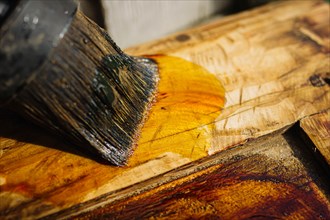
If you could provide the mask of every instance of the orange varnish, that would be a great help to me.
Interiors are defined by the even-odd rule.
[[[160,55],[161,56],[151,56],[158,64],[160,79],[158,89],[157,100],[151,110],[149,117],[142,130],[141,138],[132,158],[130,160],[130,164],[133,164],[156,157],[165,152],[170,152],[177,153],[192,160],[200,158],[206,155],[211,141],[214,122],[224,105],[224,89],[220,81],[212,74],[200,66],[180,58]]]

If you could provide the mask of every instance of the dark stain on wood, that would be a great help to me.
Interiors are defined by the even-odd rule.
[[[132,199],[127,202],[123,202],[107,208],[97,210],[86,217],[115,219],[116,218],[128,219],[151,218],[171,218],[176,219],[182,217],[194,219],[207,219],[218,218],[231,219],[239,216],[243,219],[257,217],[257,216],[281,218],[286,217],[303,215],[300,217],[309,218],[317,217],[320,219],[327,219],[330,217],[327,205],[322,202],[312,190],[313,185],[309,182],[301,186],[291,183],[287,183],[284,179],[274,176],[249,173],[246,167],[232,164],[226,167],[221,168],[185,183],[178,185],[173,188],[170,187],[153,195],[149,194],[145,197],[141,196],[138,200]],[[261,162],[267,160],[267,158],[259,158]],[[304,189],[305,186],[308,190]]]
[[[240,149],[233,149],[231,156],[227,155],[225,161],[218,159],[217,163],[184,177],[133,197],[123,199],[76,216],[80,219],[98,219],[102,218],[111,219],[232,219],[262,218],[271,219],[293,218],[306,219],[330,219],[330,208],[329,201],[320,193],[317,185],[314,180],[315,176],[311,177],[307,168],[294,155],[297,149],[293,150],[289,143],[291,143],[290,138],[280,135],[268,139],[260,143],[248,144]],[[218,154],[219,159],[223,154]]]

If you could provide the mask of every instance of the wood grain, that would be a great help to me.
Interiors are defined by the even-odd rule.
[[[186,95],[177,100],[171,90],[177,88],[174,82],[168,84],[167,99],[159,93],[158,109],[152,110],[162,112],[159,119],[150,117],[142,131],[140,142],[126,167],[112,167],[93,160],[89,156],[77,151],[57,137],[53,137],[9,112],[0,112],[0,145],[1,149],[0,172],[0,181],[1,217],[12,218],[32,217],[36,218],[46,216],[88,201],[94,201],[105,195],[112,197],[113,201],[143,192],[142,188],[149,189],[159,186],[160,182],[152,183],[147,181],[172,170],[170,181],[180,177],[179,167],[188,164],[192,166],[199,164],[201,159],[218,152],[284,128],[307,116],[329,109],[330,103],[329,87],[327,84],[317,85],[311,79],[314,75],[323,76],[329,72],[329,51],[327,44],[329,37],[329,4],[312,1],[286,1],[273,4],[226,18],[201,27],[127,50],[132,55],[149,55],[162,54],[163,59],[154,56],[159,66],[176,65],[167,59],[177,59],[185,63],[181,72],[173,72],[173,78],[187,73],[192,65],[198,73],[192,88],[185,88],[186,94],[191,89],[201,96],[189,97],[189,107],[185,107]],[[290,185],[287,194],[269,179],[265,183],[259,182],[263,191],[269,186],[275,187],[283,198],[287,195],[306,194],[302,189],[296,189],[296,185]],[[312,196],[323,207],[327,206],[318,188],[308,181]],[[174,126],[162,126],[177,121],[186,126],[182,126],[178,132]],[[225,89],[226,104],[221,111],[222,89],[221,83]],[[255,157],[251,162],[255,161],[254,165],[262,164],[264,157]],[[165,102],[172,99],[171,109],[159,103]],[[298,211],[302,205],[310,205],[299,200]],[[217,94],[215,99],[209,99],[209,94]],[[238,182],[233,182],[231,186],[236,189]],[[136,185],[137,191],[129,188]],[[182,172],[181,177],[185,176],[188,172]],[[209,88],[208,83],[217,86]],[[308,215],[315,212],[314,207]],[[202,87],[205,93],[197,89]],[[251,187],[249,180],[246,186]],[[215,100],[221,101],[213,105]],[[294,159],[289,155],[288,160]]]
[[[306,116],[318,112],[314,108],[329,109],[329,87],[323,84],[323,87],[313,86],[310,79],[313,75],[324,75],[329,72],[330,67],[329,58],[329,9],[328,5],[312,1],[295,3],[290,1],[275,3],[251,12],[247,12],[221,20],[217,22],[163,39],[149,43],[127,50],[127,52],[137,54],[165,54],[182,57],[207,69],[223,82],[226,92],[226,104],[224,110],[215,123],[217,130],[213,146],[208,152],[211,153],[245,141],[246,139],[260,136],[292,123]],[[178,40],[183,35],[187,37],[185,41]]]

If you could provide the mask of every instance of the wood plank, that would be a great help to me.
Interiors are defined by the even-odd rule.
[[[223,113],[216,119],[217,136],[208,152],[211,153],[245,141],[246,139],[260,136],[280,128],[311,114],[316,113],[315,108],[329,109],[329,87],[323,84],[323,87],[313,86],[310,78],[315,75],[325,76],[329,71],[330,67],[329,58],[330,33],[329,22],[330,18],[328,5],[313,1],[296,3],[291,1],[275,3],[251,12],[242,13],[236,16],[232,16],[211,24],[130,49],[126,51],[135,54],[164,54],[178,56],[194,63],[201,65],[223,82],[225,88],[227,101]],[[184,34],[185,41],[180,40]],[[311,94],[317,95],[311,98]]]
[[[330,166],[330,110],[314,115],[305,118],[300,121],[300,126],[312,141],[314,143],[315,147],[314,152],[319,151],[329,166]]]
[[[61,140],[48,134],[14,115],[7,112],[0,112],[0,147],[1,151],[0,170],[0,216],[8,218],[42,217],[93,199],[105,194],[118,195],[114,192],[122,192],[127,195],[131,192],[124,189],[220,151],[283,128],[292,124],[302,118],[330,108],[329,85],[316,86],[310,80],[312,76],[326,74],[329,69],[329,49],[327,45],[329,38],[329,8],[326,3],[310,1],[287,1],[274,4],[227,18],[205,26],[128,50],[132,55],[149,54],[158,62],[162,76],[170,80],[161,80],[159,97],[143,129],[141,139],[135,152],[126,167],[114,167],[101,163],[78,151],[70,144],[66,144]],[[227,102],[222,110],[224,86]],[[197,77],[184,77],[183,72]],[[165,54],[160,57],[153,54]],[[178,62],[182,64],[178,70]]]
[[[184,167],[179,170],[167,173],[167,177],[171,176],[176,180],[167,182],[161,186],[130,197],[114,201],[112,195],[105,196],[97,200],[88,202],[81,207],[76,207],[54,215],[49,218],[74,217],[80,219],[168,219],[247,219],[251,218],[274,219],[330,219],[330,203],[320,190],[315,181],[309,174],[308,168],[302,163],[299,153],[300,148],[304,148],[303,142],[297,141],[295,135],[285,134],[265,137],[241,147],[226,151],[215,156]],[[166,181],[165,176],[152,180],[153,184]],[[177,173],[186,172],[183,178],[177,178]],[[140,187],[134,186],[135,190],[151,183],[142,183]],[[330,178],[324,180],[326,185]],[[320,171],[319,175],[325,174]]]

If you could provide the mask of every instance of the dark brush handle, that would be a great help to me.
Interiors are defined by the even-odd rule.
[[[59,41],[64,35],[70,25],[72,18],[77,10],[77,4],[72,0],[54,0],[50,1],[38,0],[28,0],[14,1],[0,0],[0,82],[0,106],[4,104],[14,97],[19,91],[35,77],[38,68],[44,63],[53,47],[56,47]]]

